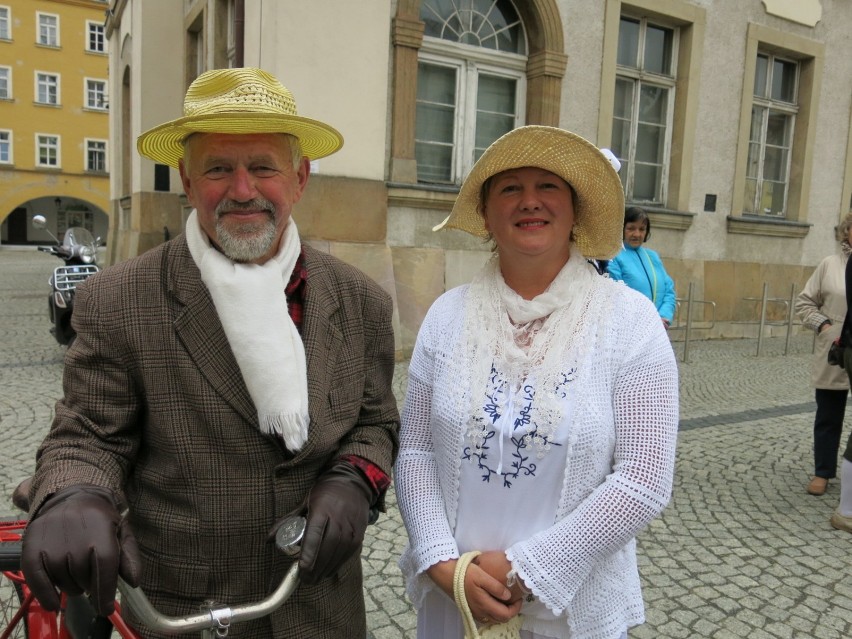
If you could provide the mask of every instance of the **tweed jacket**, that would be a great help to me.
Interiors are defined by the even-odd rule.
[[[353,454],[366,458],[390,475],[397,450],[398,414],[391,386],[394,363],[391,297],[358,270],[305,245],[307,277],[302,332],[307,362],[310,424],[307,444],[293,456],[278,439],[259,432],[256,411],[208,292],[182,235],[140,256],[100,272],[77,290],[73,324],[79,336],[66,355],[63,398],[57,404],[53,426],[39,450],[33,490],[33,513],[51,493],[73,484],[95,484],[113,489],[129,506],[129,522],[142,550],[142,586],[156,606],[168,615],[195,613],[205,599],[230,604],[261,600],[277,584],[291,563],[267,539],[275,520],[300,507],[324,466],[340,455]],[[366,635],[360,557],[354,556],[337,575],[314,586],[300,585],[289,601],[272,617],[233,626],[229,636],[348,639]]]

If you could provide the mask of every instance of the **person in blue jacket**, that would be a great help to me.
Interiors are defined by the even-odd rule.
[[[622,281],[630,287],[640,292],[653,301],[661,317],[664,326],[668,328],[673,319],[676,306],[676,296],[674,282],[665,269],[658,253],[643,246],[650,236],[651,227],[648,215],[644,210],[638,207],[628,207],[625,212],[623,235],[624,246],[620,252],[607,266],[609,276],[615,280]]]

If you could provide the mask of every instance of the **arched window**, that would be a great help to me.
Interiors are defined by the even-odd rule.
[[[523,123],[526,97],[527,39],[520,16],[510,0],[422,0],[420,18],[426,26],[418,56],[415,132],[415,153],[418,183],[459,184],[483,151],[498,137]]]

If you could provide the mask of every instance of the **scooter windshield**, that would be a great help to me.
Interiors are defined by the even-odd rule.
[[[94,245],[95,241],[90,231],[82,227],[72,227],[67,230],[63,238],[63,245],[70,247],[76,245],[80,245],[84,246],[89,245]]]

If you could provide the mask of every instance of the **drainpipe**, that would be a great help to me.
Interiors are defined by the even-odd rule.
[[[235,34],[235,66],[239,68],[244,66],[244,32],[245,16],[244,18],[245,5],[244,0],[235,0],[234,32]]]

